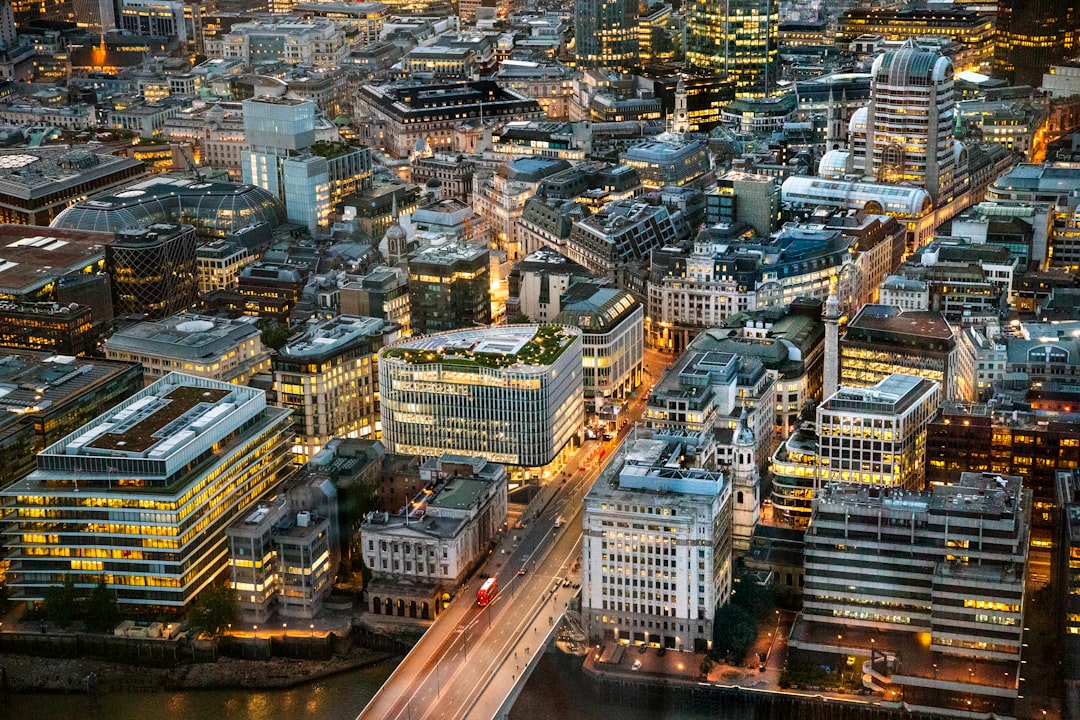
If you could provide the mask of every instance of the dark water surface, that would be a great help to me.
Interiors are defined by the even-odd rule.
[[[108,693],[93,701],[84,695],[11,695],[0,706],[0,720],[216,720],[353,720],[396,666],[392,661],[369,668],[349,672],[286,691],[196,691],[141,693]],[[750,720],[750,713],[745,707],[726,712],[697,713],[660,707],[644,708],[597,703],[567,660],[548,653],[534,672],[510,714],[510,720],[703,720]]]

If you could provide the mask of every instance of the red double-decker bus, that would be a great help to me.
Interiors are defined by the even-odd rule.
[[[477,593],[477,604],[482,607],[488,605],[494,597],[497,591],[497,581],[495,577],[490,577],[482,584]]]

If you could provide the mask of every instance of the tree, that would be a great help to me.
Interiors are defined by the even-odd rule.
[[[79,596],[71,576],[66,576],[63,585],[51,586],[44,591],[44,610],[46,618],[62,629],[69,627],[75,618]]]
[[[97,585],[91,592],[85,603],[87,629],[93,632],[109,632],[118,624],[120,615],[117,602],[113,593],[108,589],[104,577],[100,577]]]
[[[275,324],[264,329],[261,334],[261,340],[264,346],[274,350],[278,350],[286,344],[291,333],[288,325],[279,324]]]
[[[754,619],[746,609],[736,604],[733,599],[719,609],[715,615],[713,645],[714,653],[720,656],[729,655],[735,655],[740,661],[747,650],[753,643],[756,637],[756,625]]]
[[[239,622],[241,615],[238,599],[234,590],[225,581],[208,586],[199,594],[189,616],[190,622],[195,629],[213,636],[220,635],[228,625]]]

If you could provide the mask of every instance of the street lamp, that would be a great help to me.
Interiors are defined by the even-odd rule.
[[[256,624],[257,625],[253,625],[254,636],[257,640],[258,637],[258,633],[257,635],[258,629],[258,625]]]
[[[312,624],[310,624],[311,637],[313,638],[314,629],[314,625]]]

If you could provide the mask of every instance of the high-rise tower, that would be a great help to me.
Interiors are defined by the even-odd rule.
[[[923,50],[909,39],[899,49],[879,55],[872,66],[871,99],[867,106],[855,111],[849,125],[849,148],[826,151],[819,165],[819,175],[829,179],[860,172],[867,181],[895,185],[911,185],[925,189],[935,207],[945,206],[954,199],[959,182],[967,174],[967,151],[955,138],[955,107],[952,62],[935,50]]]
[[[689,0],[686,6],[686,56],[688,64],[706,70],[725,73],[728,80],[733,81],[737,97],[763,97],[768,95],[778,80],[779,10],[778,0]]]
[[[575,0],[575,22],[574,31],[576,59],[579,68],[625,69],[638,63],[638,44],[639,36],[637,0]]]
[[[1075,0],[999,0],[998,5],[994,62],[994,72],[996,76],[1006,79],[1017,85],[1040,86],[1043,74],[1053,65],[1075,55],[1080,47],[1080,3]]]

